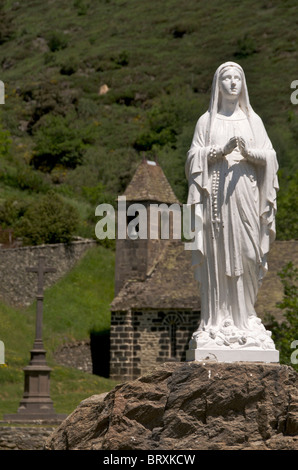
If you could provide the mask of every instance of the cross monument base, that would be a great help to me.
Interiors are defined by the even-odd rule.
[[[65,414],[57,414],[54,409],[53,402],[50,397],[50,392],[49,388],[50,382],[50,373],[52,369],[45,364],[37,365],[31,365],[32,363],[23,369],[25,382],[23,398],[20,402],[18,410],[16,414],[8,414],[4,415],[4,421],[9,422],[20,423],[38,421],[53,423],[60,423],[68,416]]]

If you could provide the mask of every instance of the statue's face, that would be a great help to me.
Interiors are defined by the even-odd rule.
[[[219,82],[220,86],[220,90],[223,96],[227,98],[238,97],[240,94],[242,86],[242,81],[240,72],[235,68],[231,67],[224,71],[220,76]]]

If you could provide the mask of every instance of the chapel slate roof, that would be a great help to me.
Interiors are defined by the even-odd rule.
[[[139,165],[131,181],[124,192],[124,196],[126,196],[127,201],[156,201],[171,204],[180,202],[175,195],[167,179],[158,163],[144,159]]]
[[[164,249],[154,268],[148,273],[145,281],[128,280],[111,304],[111,311],[125,311],[129,309],[138,310],[142,309],[191,310],[200,310],[200,299],[197,280],[195,281],[191,264],[191,252],[184,250],[184,243],[180,241],[166,241]],[[275,241],[272,246],[268,258],[269,270],[259,291],[256,309],[258,316],[263,319],[266,313],[273,314],[278,321],[282,320],[283,314],[281,310],[276,307],[276,302],[283,299],[283,286],[277,273],[290,261],[298,265],[298,240],[291,241]]]
[[[113,301],[111,305],[112,310],[123,311],[129,309],[184,309],[199,310],[200,306],[200,299],[198,291],[198,285],[194,278],[191,263],[191,252],[184,250],[184,244],[179,241],[164,241],[164,248],[153,269],[148,273],[145,281],[128,280]]]

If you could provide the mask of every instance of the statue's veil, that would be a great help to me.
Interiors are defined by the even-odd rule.
[[[232,67],[237,69],[240,74],[242,82],[242,86],[241,91],[239,98],[239,105],[240,107],[247,117],[251,127],[254,135],[253,116],[254,112],[250,104],[247,86],[244,72],[241,66],[234,62],[229,61],[224,63],[218,67],[214,75],[213,79],[210,102],[208,112],[209,112],[208,135],[208,142],[210,146],[210,140],[212,129],[216,115],[217,115],[220,103],[220,88],[219,81],[220,77],[225,70]]]

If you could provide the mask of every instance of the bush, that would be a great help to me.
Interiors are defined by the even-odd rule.
[[[277,239],[282,240],[298,239],[298,214],[296,209],[298,205],[298,170],[296,173],[292,174],[291,178],[284,176],[281,171],[279,181],[280,185],[280,189],[278,193],[276,221],[277,233]]]
[[[89,4],[86,4],[84,0],[74,0],[73,6],[77,9],[77,12],[78,16],[83,16],[87,14],[89,6]]]
[[[50,115],[46,116],[44,125],[39,127],[35,133],[35,143],[36,141],[35,153],[30,163],[37,169],[50,172],[58,165],[68,168],[74,168],[82,163],[83,157],[85,150],[94,140],[91,127],[87,126],[77,128],[72,125],[72,119],[70,116],[66,117]]]
[[[12,140],[11,136],[9,132],[0,128],[0,157],[4,157],[8,155],[9,154],[12,141]]]
[[[197,25],[194,23],[179,23],[181,24],[176,24],[172,27],[169,29],[169,33],[176,39],[183,38],[186,34],[190,34],[194,32],[196,29]]]
[[[22,237],[24,245],[34,245],[60,243],[69,243],[71,240],[79,224],[79,215],[77,209],[71,205],[65,202],[53,191],[49,191],[48,193],[29,207],[17,226],[16,235]]]
[[[5,185],[26,190],[31,193],[32,192],[45,192],[49,189],[49,185],[46,180],[45,176],[40,172],[36,171],[24,164],[18,162],[14,162],[14,166],[8,166],[4,168],[0,173],[0,179]]]
[[[235,57],[239,59],[240,58],[245,58],[250,56],[258,52],[257,49],[254,39],[246,34],[242,37],[242,38],[237,41],[237,48],[234,54]]]
[[[0,0],[0,46],[15,37],[15,32],[13,24],[13,15],[11,12],[7,12],[5,8],[5,2],[4,0]]]
[[[44,192],[49,189],[49,185],[44,181],[42,174],[36,171],[29,167],[23,165],[17,168],[16,177],[16,186],[23,190],[38,192]]]
[[[175,146],[177,136],[181,130],[183,122],[183,113],[180,108],[178,102],[177,104],[169,99],[164,99],[161,105],[155,105],[148,113],[148,122],[150,129],[142,133],[136,140],[134,144],[134,148],[139,151],[146,151],[151,150],[154,145],[162,147],[168,144]]]
[[[55,52],[60,50],[66,48],[68,44],[68,42],[67,38],[64,33],[54,32],[51,36],[48,41],[48,45],[51,52]]]
[[[27,204],[22,201],[17,200],[14,198],[10,198],[4,201],[0,207],[0,227],[5,228],[14,227],[19,220],[25,213],[27,208]]]
[[[66,62],[62,64],[60,70],[60,74],[69,76],[73,74],[77,71],[78,67],[78,64],[75,58],[71,57],[69,59],[65,61]]]
[[[117,67],[123,67],[128,65],[129,63],[129,55],[127,51],[123,50],[117,56],[113,56],[111,57],[111,61],[116,64]]]
[[[82,97],[78,102],[77,107],[77,112],[79,117],[83,119],[89,118],[92,117],[97,117],[97,119],[99,114],[99,110],[98,106],[94,100]]]
[[[49,66],[55,64],[56,60],[56,56],[51,52],[45,52],[43,56],[44,61],[44,65]]]
[[[83,195],[90,204],[94,207],[95,207],[99,204],[103,203],[107,203],[112,205],[116,205],[115,199],[114,197],[106,192],[106,187],[102,184],[104,183],[99,182],[96,186],[83,186],[82,189],[82,193]]]

